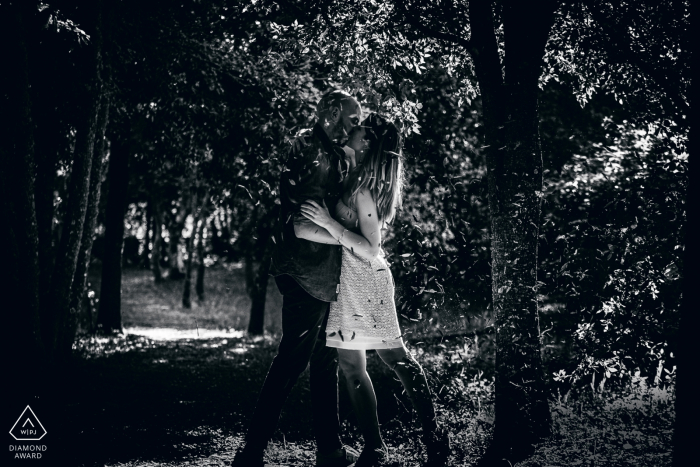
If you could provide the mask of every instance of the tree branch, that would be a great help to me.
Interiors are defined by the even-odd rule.
[[[604,45],[604,49],[609,58],[620,64],[629,64],[636,67],[643,73],[650,77],[678,109],[682,113],[689,115],[690,109],[683,96],[676,88],[671,85],[669,87],[668,81],[661,70],[644,60],[632,45],[629,37],[624,33],[614,27],[603,13],[592,0],[583,1],[594,20],[599,26],[604,34],[611,40],[603,41]]]
[[[426,26],[416,17],[411,14],[410,13],[403,2],[396,2],[395,5],[401,10],[406,21],[413,27],[430,37],[441,40],[454,43],[461,46],[470,53],[473,53],[474,47],[471,41],[460,36],[445,32],[438,31]]]

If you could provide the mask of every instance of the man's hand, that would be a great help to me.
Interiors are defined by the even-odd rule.
[[[297,238],[307,240],[314,243],[333,244],[338,245],[337,239],[332,236],[326,229],[317,225],[303,216],[295,216],[294,225],[294,234]]]
[[[325,200],[322,200],[323,205],[322,206],[312,200],[307,200],[301,207],[301,214],[308,219],[320,227],[327,228],[333,221],[325,204]]]

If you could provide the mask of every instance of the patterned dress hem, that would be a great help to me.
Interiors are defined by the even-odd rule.
[[[400,348],[404,346],[402,339],[385,341],[367,340],[364,341],[356,339],[352,340],[346,340],[342,341],[336,338],[326,336],[326,346],[335,348],[353,350],[366,350],[391,349]]]

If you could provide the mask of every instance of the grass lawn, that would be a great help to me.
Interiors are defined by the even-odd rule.
[[[241,269],[220,267],[207,269],[206,301],[187,311],[180,306],[181,280],[155,285],[148,271],[128,269],[124,273],[122,308],[126,335],[111,337],[82,336],[74,345],[76,358],[67,376],[58,416],[62,421],[62,433],[53,433],[62,447],[51,454],[70,458],[75,466],[148,466],[223,465],[232,458],[252,411],[269,365],[275,353],[280,324],[281,298],[271,280],[266,311],[266,337],[252,338],[245,335],[249,305]],[[668,466],[673,415],[673,391],[647,387],[641,378],[635,384],[616,393],[594,394],[589,388],[566,399],[552,398],[553,434],[522,466]],[[407,343],[425,369],[436,396],[439,423],[448,428],[453,444],[452,466],[471,466],[485,449],[493,426],[493,343],[488,334],[461,333],[444,336],[423,324],[414,326]],[[392,455],[406,466],[417,467],[425,453],[416,436],[419,430],[415,414],[399,382],[371,351],[367,363],[378,397],[380,422]],[[272,464],[296,466],[313,465],[314,444],[312,435],[307,370],[292,391],[265,459]],[[345,442],[359,448],[361,441],[341,379],[340,410]],[[96,290],[97,274],[92,270],[91,281]]]

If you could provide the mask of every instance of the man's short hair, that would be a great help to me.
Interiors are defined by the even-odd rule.
[[[350,94],[345,91],[336,89],[332,89],[323,95],[316,108],[316,114],[318,118],[320,118],[333,107],[337,107],[342,110],[342,102],[353,98]]]

